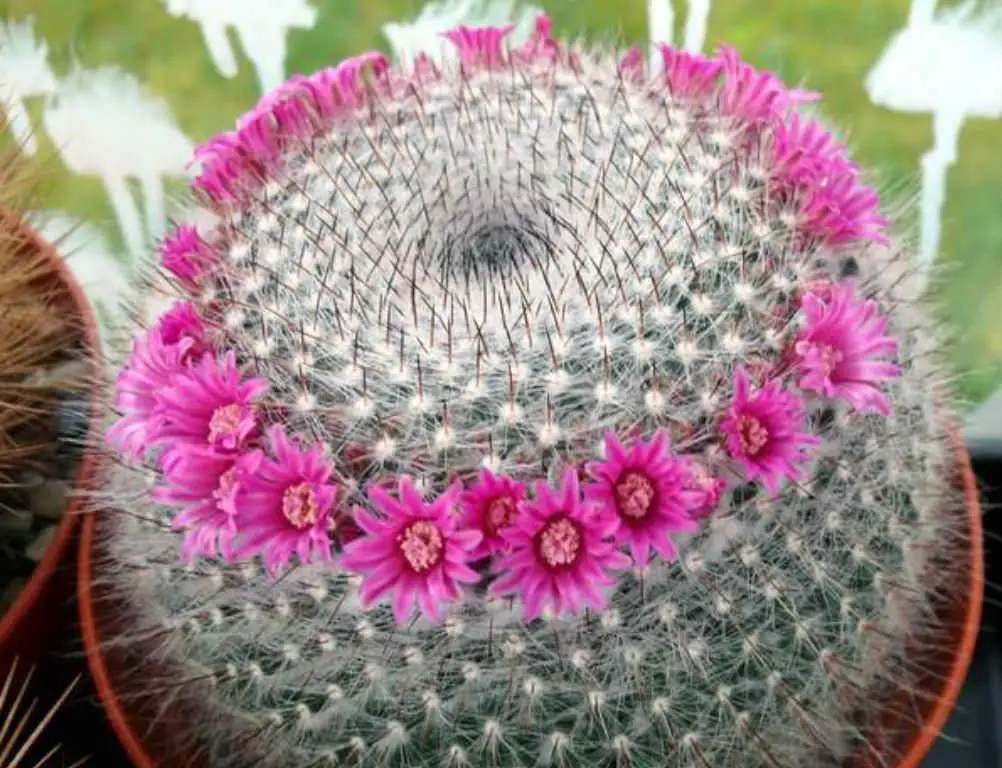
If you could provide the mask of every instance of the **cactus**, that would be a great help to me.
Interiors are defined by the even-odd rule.
[[[529,43],[509,49],[502,27],[447,32],[461,55],[440,65],[422,56],[404,71],[371,53],[284,85],[227,133],[199,148],[195,191],[216,219],[212,228],[179,227],[163,244],[153,282],[178,300],[155,325],[137,328],[123,358],[109,439],[123,455],[96,501],[102,511],[96,587],[115,608],[104,642],[119,669],[119,695],[160,722],[176,764],[223,766],[709,766],[832,766],[863,752],[894,761],[870,730],[898,691],[920,695],[921,654],[944,628],[934,607],[964,574],[967,525],[954,475],[945,374],[938,365],[931,317],[916,291],[907,256],[846,149],[797,108],[818,98],[752,68],[727,47],[711,58],[661,47],[664,69],[649,73],[640,52],[593,51],[556,42],[542,16]]]

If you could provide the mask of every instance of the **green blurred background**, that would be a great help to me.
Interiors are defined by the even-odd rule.
[[[906,22],[909,0],[714,0],[705,50],[727,41],[754,64],[774,69],[789,82],[803,83],[825,94],[825,112],[846,134],[860,161],[874,170],[880,180],[906,195],[917,196],[920,157],[932,146],[931,117],[890,112],[872,105],[862,83],[892,34]],[[155,94],[165,98],[184,133],[197,143],[232,125],[235,118],[255,103],[259,89],[251,65],[242,57],[239,77],[227,80],[215,71],[195,22],[171,17],[158,0],[0,0],[0,19],[36,18],[36,30],[49,44],[49,63],[58,77],[66,74],[75,62],[86,67],[114,65],[135,74]],[[943,276],[935,284],[936,298],[957,340],[948,347],[957,369],[959,394],[974,403],[985,399],[1002,381],[1002,120],[971,120],[964,125],[957,162],[949,172],[940,261]],[[313,30],[290,30],[287,72],[308,72],[361,50],[389,48],[379,29],[385,22],[412,19],[423,5],[417,0],[313,0],[319,18]],[[558,36],[643,43],[647,40],[646,0],[545,0],[539,2],[552,16]],[[110,237],[118,235],[101,181],[66,173],[58,178],[46,206],[103,224]],[[41,126],[42,104],[38,99],[28,102],[35,126]],[[676,0],[676,29],[681,29],[686,3]],[[53,154],[43,133],[40,162]]]

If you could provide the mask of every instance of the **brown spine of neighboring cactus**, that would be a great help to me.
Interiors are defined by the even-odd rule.
[[[73,376],[60,375],[60,363],[66,360],[80,334],[78,326],[65,304],[67,300],[53,251],[34,231],[23,215],[38,198],[44,176],[44,166],[27,163],[14,148],[0,155],[0,503],[5,503],[7,493],[15,489],[21,474],[44,459],[55,448],[52,426],[61,398],[84,383]]]

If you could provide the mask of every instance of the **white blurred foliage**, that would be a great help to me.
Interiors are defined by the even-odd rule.
[[[161,282],[156,285],[149,285],[149,281],[142,281],[142,290],[131,290],[127,297],[130,307],[138,312],[145,319],[146,327],[152,326],[176,299],[176,295],[163,293]],[[192,198],[186,194],[181,197],[168,199],[167,210],[170,221],[177,225],[195,225],[201,232],[210,231],[218,222],[217,217],[210,211],[195,204]],[[155,268],[160,254],[154,249],[147,249],[137,258],[132,261],[130,274],[134,276],[149,275]]]
[[[513,0],[445,0],[426,4],[419,15],[409,21],[388,22],[381,27],[382,34],[389,44],[395,61],[410,64],[420,52],[425,52],[435,60],[440,62],[456,55],[455,47],[442,37],[442,33],[461,25],[474,26],[513,24],[515,28],[507,40],[509,44],[516,45],[527,40],[532,32],[536,16],[544,11],[540,8],[524,5]]]
[[[657,43],[675,44],[675,21],[674,0],[647,0],[648,35],[650,43],[650,66],[653,71],[659,71],[663,62],[656,47]],[[712,4],[710,0],[686,0],[687,12],[683,33],[681,49],[692,52],[701,52],[704,46]]]
[[[200,26],[205,44],[216,68],[223,77],[232,78],[238,74],[239,65],[228,34],[229,28],[234,30],[255,70],[261,92],[266,94],[286,80],[287,35],[290,29],[311,29],[317,22],[317,11],[305,0],[162,0],[169,14],[177,18],[188,18]]]
[[[147,272],[157,260],[156,250],[147,248],[139,255],[124,253],[117,249],[99,224],[85,221],[65,212],[53,210],[41,210],[28,213],[28,218],[44,238],[55,245],[64,258],[88,299],[97,310],[103,342],[106,346],[114,331],[128,322],[126,308],[138,311],[148,324],[153,324],[176,298],[148,289],[136,290],[138,276]],[[191,204],[188,200],[169,199],[167,203],[168,215],[173,222],[196,225],[200,228],[210,229],[216,222],[212,214]]]
[[[936,12],[936,0],[913,0],[906,26],[896,32],[865,79],[865,87],[872,102],[886,109],[907,113],[930,113],[933,119],[934,144],[921,160],[921,240],[918,265],[927,272],[935,261],[939,247],[948,168],[956,161],[960,134],[964,123],[969,117],[1002,118],[1002,1],[980,6],[973,0]]]
[[[34,18],[0,22],[0,107],[6,114],[7,123],[15,139],[27,155],[34,155],[39,147],[32,128],[25,102],[28,98],[52,93],[56,87],[56,80],[48,64],[48,48],[46,42],[35,35]]]
[[[75,173],[100,176],[111,202],[128,251],[135,257],[163,234],[166,227],[164,177],[184,175],[193,151],[193,144],[179,129],[165,101],[150,94],[133,75],[110,66],[94,70],[75,69],[59,86],[57,92],[48,99],[44,119],[45,127],[69,169]],[[130,180],[138,181],[145,210],[145,219],[129,185]]]
[[[102,339],[105,344],[111,325],[125,320],[121,313],[121,303],[128,294],[132,275],[129,260],[114,250],[109,240],[99,226],[79,219],[60,211],[44,210],[29,213],[28,218],[46,240],[55,245],[64,258],[88,299],[97,311]]]

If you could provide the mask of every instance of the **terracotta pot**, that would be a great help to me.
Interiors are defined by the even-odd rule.
[[[88,488],[95,474],[96,460],[88,451],[84,451],[77,468],[67,506],[49,547],[11,608],[0,619],[0,664],[5,670],[16,657],[20,666],[26,667],[37,661],[60,637],[72,618],[70,607],[73,597],[73,573],[71,562],[81,510],[77,492]],[[52,274],[56,295],[62,294],[63,310],[77,322],[82,343],[92,360],[95,385],[89,400],[87,441],[96,436],[100,414],[98,385],[101,369],[100,358],[101,350],[97,321],[90,304],[62,256],[19,215],[9,210],[0,209],[0,221],[6,228],[21,230],[26,248],[34,248],[46,255],[53,265]]]
[[[965,682],[974,653],[980,628],[985,579],[984,540],[981,508],[976,478],[960,432],[956,431],[953,436],[960,462],[959,468],[970,525],[970,548],[968,555],[966,602],[942,605],[940,614],[945,631],[942,636],[936,638],[936,653],[927,653],[920,659],[913,659],[925,671],[916,688],[930,693],[918,702],[913,694],[905,691],[889,702],[884,717],[871,735],[871,742],[878,748],[878,753],[863,755],[855,761],[854,768],[887,768],[879,754],[901,755],[896,768],[918,768],[945,726]],[[920,711],[922,718],[921,728],[914,725],[916,708]]]
[[[868,754],[848,761],[853,768],[917,768],[946,723],[966,678],[980,628],[984,578],[982,515],[976,481],[962,439],[958,432],[955,436],[959,467],[959,481],[964,489],[970,536],[966,589],[955,593],[964,597],[961,601],[940,607],[946,633],[934,645],[937,655],[920,660],[928,672],[921,684],[926,695],[917,703],[912,696],[891,697],[885,715],[871,734],[871,743],[878,745],[885,757],[883,761]],[[99,523],[96,515],[88,514],[84,519],[78,561],[78,599],[82,632],[88,663],[106,714],[120,742],[136,768],[211,768],[197,757],[187,756],[180,762],[154,760],[151,755],[167,754],[176,728],[184,728],[185,713],[174,713],[170,723],[161,721],[141,738],[139,726],[152,720],[144,713],[129,710],[117,693],[115,681],[128,664],[104,654],[100,630],[115,621],[114,611],[102,608],[101,597],[92,587],[94,568],[93,557]],[[915,707],[921,711],[922,723],[915,726]],[[887,762],[886,755],[900,755],[896,764]],[[155,715],[161,719],[165,713],[158,711]]]

